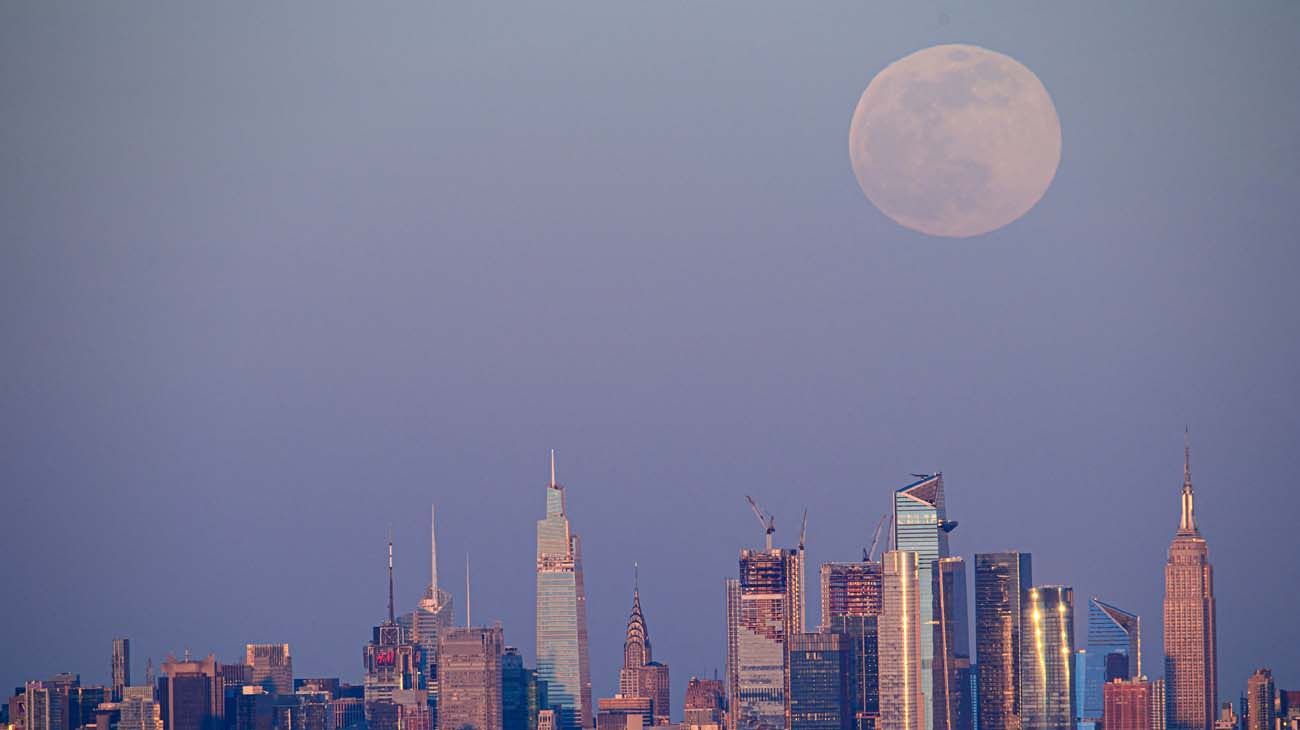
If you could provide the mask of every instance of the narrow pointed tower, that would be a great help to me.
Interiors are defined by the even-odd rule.
[[[1212,567],[1208,559],[1208,545],[1199,531],[1194,512],[1194,493],[1190,471],[1190,453],[1189,438],[1185,432],[1185,455],[1179,527],[1171,544],[1165,572],[1164,627],[1164,662],[1166,697],[1166,730],[1213,730],[1217,701],[1217,652]]]

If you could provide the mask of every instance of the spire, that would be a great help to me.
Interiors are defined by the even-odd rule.
[[[556,474],[555,453],[554,449],[550,449],[550,470],[551,474],[550,479],[550,486],[553,488],[557,486]]]
[[[646,665],[652,661],[651,648],[646,625],[639,600],[639,566],[634,562],[634,589],[632,609],[628,620],[624,651],[624,669],[632,669]]]
[[[390,527],[388,542],[388,623],[391,624],[395,623],[394,599],[393,560],[393,545]]]
[[[438,597],[438,577],[437,554],[436,531],[436,505],[431,506],[431,581],[428,593],[430,598],[437,601]]]
[[[1178,535],[1200,535],[1194,517],[1194,495],[1190,469],[1190,441],[1189,428],[1185,426],[1184,473],[1184,477],[1181,496],[1181,514]]]
[[[466,556],[465,570],[466,590],[466,600],[465,604],[466,610],[466,627],[471,628],[471,604],[470,589],[471,585],[470,580],[470,561],[469,554],[467,551]]]

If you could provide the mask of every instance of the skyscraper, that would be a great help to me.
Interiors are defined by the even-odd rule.
[[[915,552],[917,556],[918,574],[917,586],[920,611],[919,626],[930,627],[936,622],[932,591],[932,573],[935,561],[949,555],[948,534],[958,523],[947,521],[942,473],[924,476],[894,492],[894,550]],[[921,676],[922,694],[928,699],[934,697],[934,632],[926,630],[920,637]],[[922,727],[928,730],[934,729],[934,713],[928,712]]]
[[[163,676],[159,678],[159,697],[165,729],[170,730],[214,730],[219,727],[224,716],[224,696],[223,685],[215,657],[211,654],[203,660],[191,660],[187,657],[179,662],[172,656],[162,663]]]
[[[1105,683],[1103,687],[1103,727],[1107,730],[1152,730],[1152,722],[1151,711],[1153,707],[1151,685],[1145,679],[1121,680]]]
[[[1021,727],[1019,695],[1021,643],[1022,599],[1032,583],[1032,563],[1030,554],[1013,552],[975,554],[975,590],[976,664],[978,668],[978,721],[980,730],[1017,730]]]
[[[390,537],[388,545],[388,612],[384,622],[373,628],[372,639],[365,647],[363,654],[366,672],[364,682],[365,709],[367,721],[383,723],[395,719],[398,711],[392,707],[381,710],[382,718],[376,715],[376,706],[380,704],[392,704],[393,693],[399,690],[416,689],[420,683],[420,650],[418,646],[408,641],[401,626],[395,621],[393,570],[393,549]]]
[[[444,631],[440,639],[440,694],[438,710],[438,730],[503,730],[504,710],[502,694],[504,642],[501,626],[453,628]]]
[[[246,644],[245,664],[251,667],[251,683],[260,685],[271,694],[288,696],[294,694],[292,660],[288,644]]]
[[[589,665],[585,594],[579,535],[571,532],[566,510],[565,488],[556,481],[554,451],[551,455],[551,480],[546,493],[546,517],[537,523],[537,639],[536,644],[538,677],[547,683],[549,700],[557,712],[557,730],[591,729],[594,718]]]
[[[788,705],[787,638],[802,631],[802,612],[797,603],[800,597],[795,588],[800,567],[800,550],[774,548],[769,550],[741,549],[739,561],[739,577],[733,626],[729,628],[729,644],[733,633],[735,646],[736,700],[731,704],[735,726],[741,730],[779,729],[786,726]]]
[[[117,726],[118,730],[162,730],[163,726],[159,706],[155,699],[153,686],[127,686],[122,687],[120,705],[120,716]]]
[[[1212,730],[1217,699],[1217,662],[1213,573],[1208,558],[1208,547],[1197,526],[1194,513],[1194,497],[1190,469],[1190,446],[1185,442],[1184,477],[1181,498],[1181,513],[1179,527],[1170,547],[1165,573],[1164,626],[1164,668],[1167,730]]]
[[[422,651],[422,672],[424,683],[435,706],[438,694],[437,653],[439,631],[452,627],[454,620],[454,608],[452,595],[439,587],[438,574],[436,528],[436,511],[431,511],[430,583],[411,617],[412,641],[420,646]]]
[[[1262,668],[1255,671],[1248,680],[1246,693],[1247,701],[1247,708],[1245,730],[1273,730],[1275,726],[1275,702],[1276,696],[1275,687],[1270,669]]]
[[[668,722],[671,714],[669,672],[668,666],[653,660],[651,643],[639,598],[639,581],[634,581],[633,603],[627,626],[624,648],[624,658],[619,677],[619,693],[624,697],[646,697],[652,700],[652,723]]]
[[[933,699],[932,703],[933,725],[936,730],[970,730],[969,721],[971,714],[968,704],[971,699],[963,681],[970,666],[965,561],[960,557],[943,557],[934,562],[931,589],[932,600],[934,661],[932,674]]]
[[[882,611],[879,622],[879,681],[880,727],[884,730],[924,730],[929,709],[922,685],[921,640],[924,633],[920,619],[920,580],[915,551],[887,551],[882,557],[883,569]]]
[[[875,730],[879,719],[879,682],[878,639],[879,618],[882,608],[882,587],[881,562],[865,561],[857,563],[824,563],[821,568],[821,630],[840,635],[849,671],[850,725],[856,730]]]
[[[735,578],[727,578],[725,582],[727,650],[725,660],[725,691],[728,711],[725,719],[728,730],[736,730],[738,726],[739,688],[739,641],[741,622],[741,600],[740,581]]]
[[[536,671],[525,667],[522,656],[517,648],[506,646],[502,658],[502,688],[503,730],[536,730],[537,714],[539,710],[547,706],[545,683],[538,680]]]
[[[112,642],[111,676],[112,684],[111,699],[115,702],[121,702],[123,697],[123,688],[131,684],[130,669],[130,641],[126,638],[115,638]]]
[[[686,688],[684,701],[683,726],[716,726],[721,724],[725,708],[726,694],[723,682],[719,680],[695,677],[691,677]]]
[[[1085,666],[1085,680],[1084,703],[1080,711],[1083,718],[1100,718],[1103,713],[1103,687],[1107,681],[1107,660],[1114,654],[1121,654],[1127,658],[1127,670],[1122,678],[1141,677],[1141,657],[1140,618],[1134,614],[1092,597],[1088,606],[1088,642]]]
[[[789,730],[850,730],[849,671],[840,635],[832,633],[799,633],[791,636],[789,641],[790,711]]]
[[[1037,586],[1029,589],[1024,599],[1021,618],[1021,650],[1019,691],[1021,724],[1023,730],[1072,730],[1076,727],[1077,710],[1073,678],[1074,651],[1073,624],[1074,618],[1072,589],[1064,586]]]

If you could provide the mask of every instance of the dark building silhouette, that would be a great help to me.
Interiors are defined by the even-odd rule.
[[[851,675],[840,635],[832,633],[800,633],[789,637],[789,701],[790,709],[789,730],[850,730],[851,704],[849,698],[849,683]]]
[[[1020,709],[1018,691],[1020,677],[1021,633],[1021,599],[1032,584],[1032,563],[1030,554],[1014,552],[980,553],[974,556],[975,572],[974,581],[975,599],[976,663],[978,667],[978,730],[1020,730]]]

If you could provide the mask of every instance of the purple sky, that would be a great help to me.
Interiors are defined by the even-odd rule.
[[[111,636],[131,636],[138,661],[188,649],[234,661],[246,641],[289,641],[298,673],[361,678],[360,647],[384,612],[384,533],[396,530],[398,602],[409,610],[427,583],[427,506],[439,502],[443,580],[463,607],[463,554],[473,553],[475,619],[502,619],[508,641],[534,656],[534,521],[543,514],[548,448],[556,447],[574,526],[584,536],[595,692],[613,692],[636,560],[655,657],[672,665],[676,706],[687,677],[723,667],[723,578],[734,574],[737,549],[762,542],[745,493],[777,514],[777,543],[794,543],[800,509],[809,508],[809,564],[854,558],[910,471],[944,470],[957,552],[1031,550],[1038,582],[1067,584],[1144,616],[1146,671],[1160,674],[1162,563],[1177,521],[1184,423],[1191,423],[1199,515],[1216,570],[1222,694],[1234,699],[1256,666],[1271,666],[1280,687],[1300,687],[1295,475],[1300,472],[1300,294],[1297,289],[1300,174],[1300,4],[1185,3],[1004,5],[836,3],[491,3],[313,6],[50,1],[0,4],[0,344],[0,610],[0,688],[65,670],[106,681]],[[1013,56],[1038,74],[1056,102],[1065,141],[1057,179],[1037,208],[1011,227],[967,241],[930,238],[898,227],[866,202],[848,165],[848,118],[872,74],[909,51],[941,42],[972,42]]]

